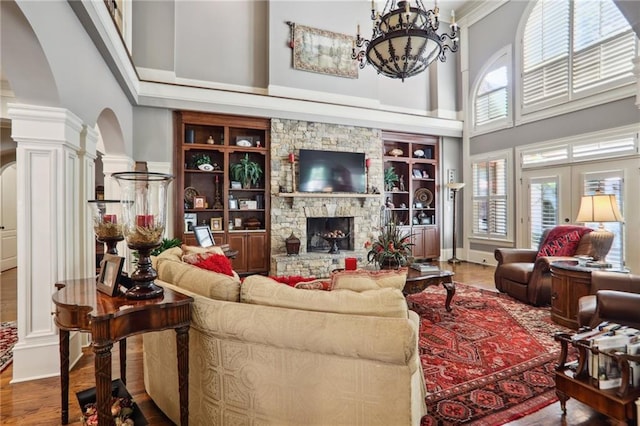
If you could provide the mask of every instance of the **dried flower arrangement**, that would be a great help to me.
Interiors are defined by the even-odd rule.
[[[164,227],[160,226],[156,227],[136,226],[135,229],[130,230],[127,234],[127,243],[132,245],[143,246],[155,245],[161,242],[164,231]]]
[[[112,397],[111,413],[114,419],[115,426],[133,426],[134,422],[131,417],[133,413],[133,404],[131,398],[125,397]],[[90,426],[98,425],[98,411],[95,403],[90,403],[84,406],[82,418],[83,424]]]
[[[122,237],[123,235],[122,225],[115,223],[105,222],[101,222],[94,225],[94,231],[98,239]]]

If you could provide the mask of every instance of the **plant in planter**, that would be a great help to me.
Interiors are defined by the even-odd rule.
[[[210,156],[207,154],[199,153],[197,153],[193,155],[192,160],[195,168],[199,168],[199,166],[207,165],[211,165],[212,164]]]
[[[248,188],[252,185],[255,186],[263,175],[263,171],[260,164],[249,159],[249,154],[246,154],[238,163],[231,164],[230,168],[231,176],[233,180],[241,182],[244,188]]]
[[[393,188],[395,183],[399,181],[399,178],[393,167],[390,167],[384,170],[384,181],[385,189],[390,192]]]

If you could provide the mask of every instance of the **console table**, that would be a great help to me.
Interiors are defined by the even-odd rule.
[[[446,270],[441,270],[434,272],[420,272],[410,267],[409,266],[405,285],[402,291],[405,296],[423,291],[429,286],[442,284],[447,293],[445,304],[445,309],[449,312],[451,312],[451,302],[455,294],[455,284],[453,280],[454,272]]]
[[[111,350],[114,342],[120,341],[120,371],[122,380],[126,385],[126,337],[137,334],[174,328],[176,333],[180,404],[180,422],[182,426],[188,425],[188,346],[192,298],[165,288],[164,294],[158,298],[145,300],[134,300],[119,296],[111,297],[96,290],[96,279],[92,278],[62,281],[55,284],[58,290],[52,297],[55,307],[54,318],[60,332],[61,406],[61,424],[68,424],[69,358],[69,331],[86,331],[92,333],[92,347],[95,357],[96,400],[98,411],[98,421],[100,426],[111,425],[113,421],[110,408],[111,386]]]
[[[551,319],[558,324],[574,329],[578,329],[577,312],[578,314],[578,301],[580,297],[591,294],[591,272],[601,270],[616,272],[627,272],[629,271],[618,269],[606,269],[583,266],[579,265],[578,261],[568,260],[564,261],[551,262],[550,267],[552,279],[551,284]]]

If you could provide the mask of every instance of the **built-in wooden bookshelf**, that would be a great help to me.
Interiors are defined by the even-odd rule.
[[[270,203],[269,192],[270,172],[269,168],[270,119],[224,115],[178,110],[175,114],[175,174],[176,178],[175,235],[188,244],[196,244],[194,235],[190,227],[198,225],[207,225],[211,227],[216,244],[228,243],[232,250],[238,251],[238,255],[232,260],[234,270],[240,273],[266,273],[269,269],[270,237]],[[258,163],[264,172],[258,184],[247,187],[231,180],[230,167],[248,155],[251,161]],[[207,155],[211,167],[198,168],[197,161]],[[199,206],[194,197],[204,197]]]

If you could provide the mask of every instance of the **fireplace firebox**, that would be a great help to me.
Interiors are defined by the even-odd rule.
[[[336,249],[341,250],[354,251],[354,217],[315,217],[313,218],[307,218],[307,252],[336,252]],[[322,237],[333,235],[340,236],[344,234],[344,238],[335,239],[335,246],[333,242]]]

